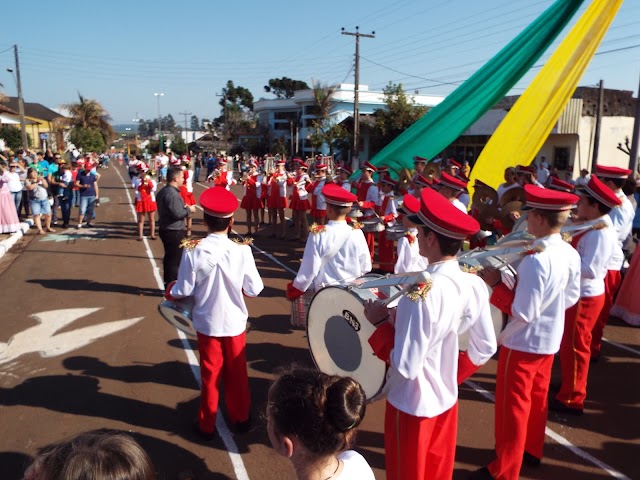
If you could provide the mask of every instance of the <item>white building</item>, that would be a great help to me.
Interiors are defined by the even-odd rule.
[[[274,133],[276,137],[282,137],[289,143],[293,137],[296,151],[309,155],[313,153],[309,138],[314,133],[313,124],[315,119],[313,89],[297,90],[293,97],[288,99],[260,99],[254,103],[254,111],[260,124],[268,126]],[[332,106],[329,121],[335,125],[353,117],[354,103],[354,84],[340,84],[332,96]],[[368,85],[359,85],[359,107],[360,117],[372,115],[374,111],[385,107],[383,91],[369,91]],[[361,161],[365,161],[371,158],[370,137],[366,128],[361,128],[360,143],[358,155]],[[408,95],[417,105],[432,107],[440,103],[445,98],[441,96]],[[328,153],[328,146],[321,148],[322,153]]]
[[[596,117],[599,89],[591,87],[579,87],[571,98],[549,136],[536,156],[536,162],[544,156],[550,167],[555,167],[568,178],[576,178],[582,168],[592,171],[592,161],[595,142]],[[605,90],[597,162],[600,164],[628,168],[629,155],[617,148],[619,144],[625,144],[625,137],[631,138],[634,124],[635,100],[631,91]],[[486,113],[443,152],[444,155],[453,157],[460,161],[467,159],[472,166],[484,146],[519,97],[506,97],[491,110]]]

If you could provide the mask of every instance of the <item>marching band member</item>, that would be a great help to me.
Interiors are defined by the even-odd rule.
[[[377,176],[377,180],[376,185],[378,189],[378,193],[379,197],[377,205],[381,205],[385,195],[382,188],[382,180],[388,176],[389,167],[385,165],[376,166],[377,170],[376,174]]]
[[[278,217],[280,220],[281,230],[278,236],[281,240],[286,238],[286,222],[283,209],[287,208],[286,188],[287,180],[287,173],[285,169],[286,161],[283,159],[276,162],[277,169],[271,176],[268,184],[269,186],[268,191],[267,206],[269,210],[269,215],[272,226],[272,233],[271,237],[276,238],[278,228]]]
[[[560,348],[560,356],[562,375],[562,382],[560,390],[554,399],[550,401],[549,409],[556,411],[582,416],[586,391],[590,357],[591,333],[604,304],[605,298],[605,279],[609,263],[619,247],[616,233],[608,213],[621,203],[620,199],[594,175],[581,193],[577,209],[577,217],[582,221],[601,220],[604,228],[595,228],[573,238],[572,244],[581,256],[580,298],[577,304],[565,312],[564,334]]]
[[[197,202],[193,193],[193,172],[190,168],[191,163],[189,159],[186,155],[183,155],[181,168],[183,173],[184,181],[183,185],[180,188],[180,194],[187,206],[196,205]],[[190,214],[185,218],[186,226],[186,236],[191,237],[192,221],[192,215]]]
[[[215,177],[215,171],[212,179],[214,183],[214,186],[220,186],[230,191],[231,186],[236,185],[237,181],[233,177],[233,172],[228,170],[228,162],[225,158],[221,158],[218,162],[218,169],[219,173]],[[206,179],[209,181],[210,179]]]
[[[507,325],[497,338],[500,345],[495,397],[495,441],[496,459],[487,466],[471,474],[471,479],[494,479],[515,480],[519,478],[523,458],[528,464],[537,465],[542,460],[547,416],[547,398],[554,355],[559,350],[563,333],[564,311],[578,302],[580,291],[580,257],[574,249],[561,238],[560,230],[579,197],[571,193],[547,190],[529,184],[525,188],[527,208],[531,208],[528,215],[528,231],[536,237],[531,250],[524,256],[517,269],[518,282],[514,291],[501,282],[500,272],[492,269],[480,270],[479,275],[493,288],[492,303],[509,316]]]
[[[349,178],[353,172],[346,166],[340,166],[339,169],[339,179],[337,183],[345,190],[351,192],[352,186],[351,181],[350,183]]]
[[[204,191],[200,198],[200,203],[204,211],[203,219],[209,235],[200,241],[191,241],[189,246],[185,247],[180,264],[177,281],[168,286],[165,298],[172,300],[193,296],[195,302],[192,313],[192,319],[197,335],[202,384],[200,408],[195,428],[197,434],[206,441],[214,438],[221,375],[224,384],[227,412],[235,430],[240,433],[247,432],[251,425],[250,407],[251,403],[246,360],[246,327],[248,315],[244,297],[256,297],[264,288],[249,245],[238,244],[228,238],[228,232],[233,224],[233,215],[238,207],[238,201],[234,195],[222,187],[213,187]]]
[[[247,218],[247,235],[252,235],[252,227],[257,231],[258,229],[258,213],[262,206],[262,201],[258,193],[258,188],[260,187],[259,176],[257,169],[258,166],[255,160],[251,159],[248,164],[248,171],[243,178],[242,182],[244,187],[245,192],[240,207],[245,209]]]
[[[265,172],[265,165],[263,161],[259,161],[259,174],[257,178],[257,182],[256,191],[257,196],[261,201],[261,207],[259,210],[259,222],[261,225],[265,225],[265,210],[267,202],[268,184],[271,172]]]
[[[296,174],[288,179],[288,183],[293,184],[293,189],[291,195],[291,206],[295,232],[292,240],[306,240],[306,233],[308,229],[307,212],[310,208],[311,204],[308,198],[309,194],[307,187],[311,182],[309,175],[307,173],[308,168],[304,161],[296,158],[294,162],[296,166]]]
[[[291,302],[300,296],[311,287],[316,291],[324,285],[355,279],[369,272],[372,267],[367,245],[361,230],[357,228],[353,228],[346,223],[346,216],[357,197],[353,194],[346,191],[336,184],[328,184],[322,190],[327,203],[327,225],[315,225],[310,228],[312,234],[308,237],[300,267],[295,279],[287,285],[286,295]]]
[[[518,165],[515,167],[516,179],[517,183],[521,186],[527,185],[528,184],[535,185],[541,188],[545,187],[537,181],[536,176],[536,168],[532,166]]]
[[[368,220],[374,218],[375,214],[375,208],[380,206],[379,201],[378,188],[371,177],[378,169],[369,162],[366,162],[362,168],[361,178],[356,184],[358,203],[363,212],[362,220]],[[371,259],[373,262],[374,254],[374,247],[375,237],[374,232],[366,232],[365,237],[369,250]]]
[[[603,333],[608,320],[613,301],[622,281],[621,270],[624,263],[624,254],[622,250],[625,242],[631,233],[633,220],[635,215],[635,209],[621,188],[633,170],[596,165],[596,173],[598,177],[621,201],[621,205],[612,209],[609,213],[614,228],[616,232],[619,248],[607,267],[607,274],[605,278],[605,303],[592,332],[591,349],[591,356],[594,360],[599,358],[601,349]]]
[[[144,221],[145,213],[149,221],[150,229],[150,239],[156,240],[155,231],[155,213],[157,209],[155,198],[155,193],[157,189],[157,182],[152,179],[150,170],[144,163],[140,162],[137,166],[139,173],[138,177],[132,178],[132,186],[135,192],[135,208],[137,215],[138,241],[143,241]]]
[[[435,188],[440,183],[438,179],[432,177],[432,179],[421,174],[417,174],[419,175],[414,175],[414,179],[412,182],[413,186],[408,193],[414,197],[419,200],[421,195],[422,190],[425,188]]]
[[[405,235],[397,241],[397,260],[394,267],[394,273],[419,272],[424,271],[428,265],[428,260],[420,255],[417,239],[418,230],[415,225],[409,219],[409,215],[416,215],[420,208],[420,201],[410,194],[405,194],[400,209],[403,225],[406,229]]]
[[[443,171],[449,175],[453,177],[457,177],[459,175],[462,165],[453,158],[450,158],[446,160]]]
[[[427,159],[419,156],[413,156],[414,168],[414,173],[411,179],[412,186],[413,188],[413,184],[419,175],[425,176],[426,174],[425,170],[427,162]]]
[[[316,178],[313,183],[306,185],[312,195],[310,216],[314,219],[314,222],[320,225],[324,225],[327,216],[326,201],[323,192],[327,177],[327,170],[328,166],[325,164],[316,164]]]
[[[395,190],[398,186],[398,182],[386,175],[380,181],[383,195],[380,210],[380,215],[385,225],[394,225],[398,214],[395,202]],[[394,259],[394,240],[387,238],[386,230],[381,230],[378,235],[378,257],[380,268],[383,272],[393,272],[395,262]]]
[[[575,193],[575,186],[569,183],[559,179],[555,177],[549,177],[548,183],[546,188],[557,191],[562,191],[568,193]]]
[[[409,219],[419,226],[418,238],[420,253],[428,259],[429,265],[426,270],[431,277],[429,281],[401,297],[396,310],[388,310],[383,303],[368,301],[365,305],[365,316],[377,328],[368,341],[377,357],[390,364],[387,376],[388,391],[385,416],[385,432],[384,436],[387,479],[392,480],[452,479],[457,431],[457,403],[459,376],[458,333],[469,328],[472,333],[468,351],[464,358],[464,372],[472,371],[465,365],[472,364],[474,368],[484,363],[495,353],[496,344],[486,286],[480,278],[460,270],[456,257],[464,239],[479,231],[479,222],[455,207],[437,192],[427,189],[422,192],[419,213]]]
[[[457,198],[467,189],[467,183],[444,172],[440,176],[440,181],[437,188],[438,192],[442,194],[446,198],[457,208],[467,214],[467,209],[461,201]]]

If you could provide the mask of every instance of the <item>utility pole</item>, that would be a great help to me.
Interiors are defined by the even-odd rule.
[[[224,126],[225,146],[226,144],[226,139],[228,131],[227,128],[227,113],[226,96],[226,92],[223,88],[223,92],[220,94],[216,94],[216,96],[221,97],[223,97],[223,120]]]
[[[359,43],[360,37],[375,38],[375,30],[370,34],[365,34],[359,33],[359,26],[355,27],[356,32],[346,32],[343,26],[342,33],[344,35],[354,36],[356,40],[355,63],[355,67],[354,106],[354,122],[353,143],[351,164],[354,171],[360,168],[359,161],[359,137],[360,135],[359,120]]]
[[[187,116],[192,114],[192,112],[179,112],[180,115],[184,115],[185,131],[185,143],[187,146],[187,154],[188,152],[188,142],[189,144],[187,137],[188,133],[187,126]]]
[[[155,95],[157,99],[158,120],[159,136],[159,152],[162,153],[164,149],[163,146],[162,129],[162,125],[161,123],[162,121],[160,113],[160,97],[164,96],[164,93],[157,93],[157,92],[153,94]]]
[[[16,78],[18,98],[19,112],[21,129],[22,145],[25,150],[29,148],[27,135],[26,130],[25,114],[21,83],[21,79],[19,61],[18,48],[17,44],[14,44],[14,50],[16,73]]]
[[[632,171],[632,175],[635,176],[637,170],[638,164],[637,164],[639,152],[640,134],[640,81],[639,83],[639,88],[636,100],[635,118],[630,153],[629,169],[633,170]]]
[[[594,148],[592,157],[591,170],[592,174],[595,170],[595,165],[597,164],[600,139],[601,125],[603,113],[604,105],[604,81],[600,79],[599,86],[599,97],[597,111],[595,131],[594,138]]]

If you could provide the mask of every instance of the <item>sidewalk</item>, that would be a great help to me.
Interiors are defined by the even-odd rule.
[[[34,221],[30,218],[22,221],[20,229],[16,232],[9,234],[0,235],[0,258],[9,251],[12,246],[33,226]]]

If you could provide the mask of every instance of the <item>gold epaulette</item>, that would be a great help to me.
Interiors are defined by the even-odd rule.
[[[405,236],[410,244],[413,244],[416,239],[416,237],[410,233],[408,232],[406,232],[404,236]]]
[[[520,253],[520,255],[524,257],[525,256],[536,254],[541,252],[544,251],[544,247],[543,247],[539,245],[533,248],[529,248]]]
[[[471,273],[474,274],[483,269],[484,268],[480,265],[476,266],[472,266],[462,263],[464,264],[460,264],[460,268],[463,272],[467,273]]]
[[[350,225],[352,228],[353,229],[362,229],[364,225],[363,223],[359,222],[354,220],[354,221],[351,222]]]
[[[182,240],[180,244],[180,248],[185,248],[183,249],[191,250],[195,249],[201,240],[202,239],[192,239],[186,238]]]
[[[433,284],[432,280],[428,280],[427,283],[415,285],[406,295],[409,299],[415,302],[423,301],[426,297],[428,293],[431,289]]]
[[[238,238],[236,238],[232,239],[233,242],[240,245],[252,245],[254,241],[254,239],[250,237],[244,237],[242,240]]]
[[[318,225],[317,223],[313,223],[309,228],[309,232],[315,235],[316,235],[325,231],[327,226],[323,225]]]
[[[561,239],[567,243],[571,243],[573,239],[572,235],[568,232],[561,232]]]

